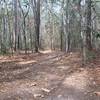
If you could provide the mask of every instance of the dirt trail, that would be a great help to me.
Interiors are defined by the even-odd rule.
[[[100,100],[100,97],[93,92],[98,91],[100,91],[99,86],[100,86],[99,81],[100,70],[99,67],[85,68],[82,68],[80,67],[81,63],[81,59],[79,54],[77,53],[73,53],[67,54],[60,52],[52,52],[54,53],[39,54],[21,55],[10,57],[1,57],[0,60],[0,100]],[[97,65],[99,66],[99,61],[95,61],[97,63],[92,63],[88,66],[93,66]]]

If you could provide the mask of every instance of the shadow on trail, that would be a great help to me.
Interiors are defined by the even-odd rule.
[[[22,65],[17,62],[13,62],[9,64],[7,62],[0,72],[0,85],[4,85],[2,84],[5,83],[4,88],[6,87],[7,89],[5,93],[0,93],[0,97],[4,98],[0,100],[18,100],[16,97],[19,97],[19,100],[95,100],[100,100],[100,98],[97,97],[91,92],[90,91],[88,87],[89,87],[89,81],[88,77],[90,76],[89,73],[89,71],[84,68],[81,69],[80,66],[80,61],[79,57],[75,54],[71,55],[66,55],[63,53],[59,53],[61,54],[52,54],[44,56],[43,54],[39,59],[39,57],[34,59],[30,58],[33,60],[36,60],[36,62],[26,64]],[[46,96],[42,97],[44,98],[38,97],[34,98],[35,91],[37,94],[37,89],[39,89],[38,92]],[[41,88],[46,88],[50,90],[49,94],[44,92],[46,91],[42,91]],[[36,82],[36,86],[30,85]],[[1,89],[3,87],[1,86],[0,86]],[[30,60],[29,58],[28,60]],[[91,77],[93,77],[92,75]],[[36,92],[35,90],[36,88]],[[25,59],[26,61],[26,58]]]

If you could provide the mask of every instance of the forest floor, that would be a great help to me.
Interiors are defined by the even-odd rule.
[[[92,61],[88,63],[85,67],[81,67],[81,58],[79,53],[74,53],[66,54],[62,52],[43,52],[41,53],[24,55],[24,54],[17,55],[11,56],[0,56],[0,100],[100,100],[100,57],[98,56]]]

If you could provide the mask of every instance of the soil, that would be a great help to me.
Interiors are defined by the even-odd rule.
[[[40,53],[31,54],[25,55],[24,54],[9,56],[0,56],[0,100],[100,100],[100,58],[99,56],[94,60],[90,62],[85,66],[81,68],[81,55],[78,53],[71,53],[67,54],[62,52],[42,52]]]

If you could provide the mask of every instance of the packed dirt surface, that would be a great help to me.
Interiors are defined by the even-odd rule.
[[[24,55],[24,54],[17,55],[11,56],[0,56],[0,100],[100,100],[100,57],[98,57],[94,60],[92,61],[84,67],[81,67],[81,58],[79,53],[72,53],[68,54],[61,52],[43,52],[41,53]]]

